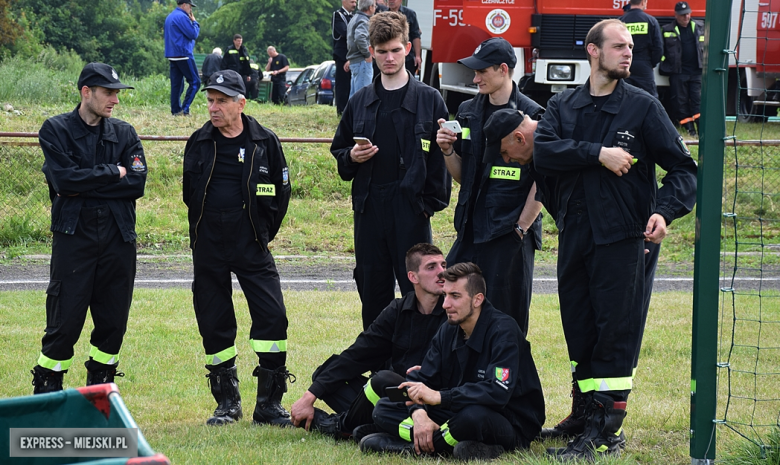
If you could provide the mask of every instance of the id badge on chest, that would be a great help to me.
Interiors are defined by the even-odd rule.
[[[636,142],[636,136],[631,132],[627,130],[623,129],[618,129],[613,139],[612,143],[612,147],[619,147],[631,154],[634,150]]]

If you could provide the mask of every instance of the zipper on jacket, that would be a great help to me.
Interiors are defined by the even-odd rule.
[[[256,228],[252,219],[251,212],[251,206],[252,192],[250,188],[251,176],[253,171],[255,154],[257,149],[257,145],[256,143],[251,158],[249,174],[247,178],[247,185],[248,201],[247,203],[248,207],[247,212],[249,215],[250,223],[252,227],[255,237],[256,242],[260,245],[262,250],[265,250],[265,248],[259,240]]]
[[[216,162],[217,150],[216,145],[216,141],[214,141],[214,158],[212,162],[211,170],[205,186],[204,187],[204,192],[203,197],[200,214],[195,227],[195,239],[192,246],[193,250],[197,242],[198,236],[198,228],[204,212],[205,206],[205,201],[207,193],[207,188],[213,174],[213,170]]]

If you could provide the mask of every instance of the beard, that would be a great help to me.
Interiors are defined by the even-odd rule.
[[[462,318],[456,320],[448,318],[447,323],[453,326],[462,324],[463,322],[467,320],[472,316],[474,312],[474,308],[473,304],[470,303],[470,308],[469,313]]]
[[[609,79],[615,80],[628,78],[630,75],[630,69],[607,69],[604,64],[603,55],[600,55],[598,64],[599,66],[599,71],[604,71]]]

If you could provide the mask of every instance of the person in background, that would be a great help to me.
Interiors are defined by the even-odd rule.
[[[286,73],[289,68],[289,63],[286,56],[277,52],[274,46],[268,46],[267,51],[269,57],[265,70],[270,71],[272,86],[272,101],[274,104],[281,105],[284,103],[284,96],[286,92]]]
[[[348,26],[347,39],[348,50],[347,57],[349,61],[352,78],[350,92],[350,98],[360,89],[371,83],[373,76],[372,58],[369,48],[368,25],[370,17],[374,14],[376,7],[375,0],[359,0],[358,5],[358,9]]]
[[[177,0],[177,7],[166,18],[164,25],[165,56],[170,63],[171,97],[171,113],[175,116],[188,116],[190,112],[190,107],[200,87],[201,83],[193,53],[194,44],[199,34],[199,24],[195,19],[192,9],[195,5],[189,0]],[[181,100],[185,79],[188,85],[183,101]]]
[[[214,73],[220,70],[222,65],[222,52],[221,48],[217,47],[213,49],[212,53],[206,56],[203,63],[201,70],[202,80],[203,83],[208,84],[210,76]]]

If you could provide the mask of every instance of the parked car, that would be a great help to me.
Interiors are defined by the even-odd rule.
[[[286,73],[286,88],[289,89],[292,84],[297,78],[304,70],[306,68],[289,68],[287,72]]]
[[[285,95],[285,104],[293,106],[296,105],[306,105],[306,92],[311,83],[311,79],[319,65],[311,65],[304,69],[289,86]]]
[[[324,61],[315,71],[311,79],[311,83],[306,92],[306,104],[318,104],[333,105],[334,99],[335,77],[335,61]]]

